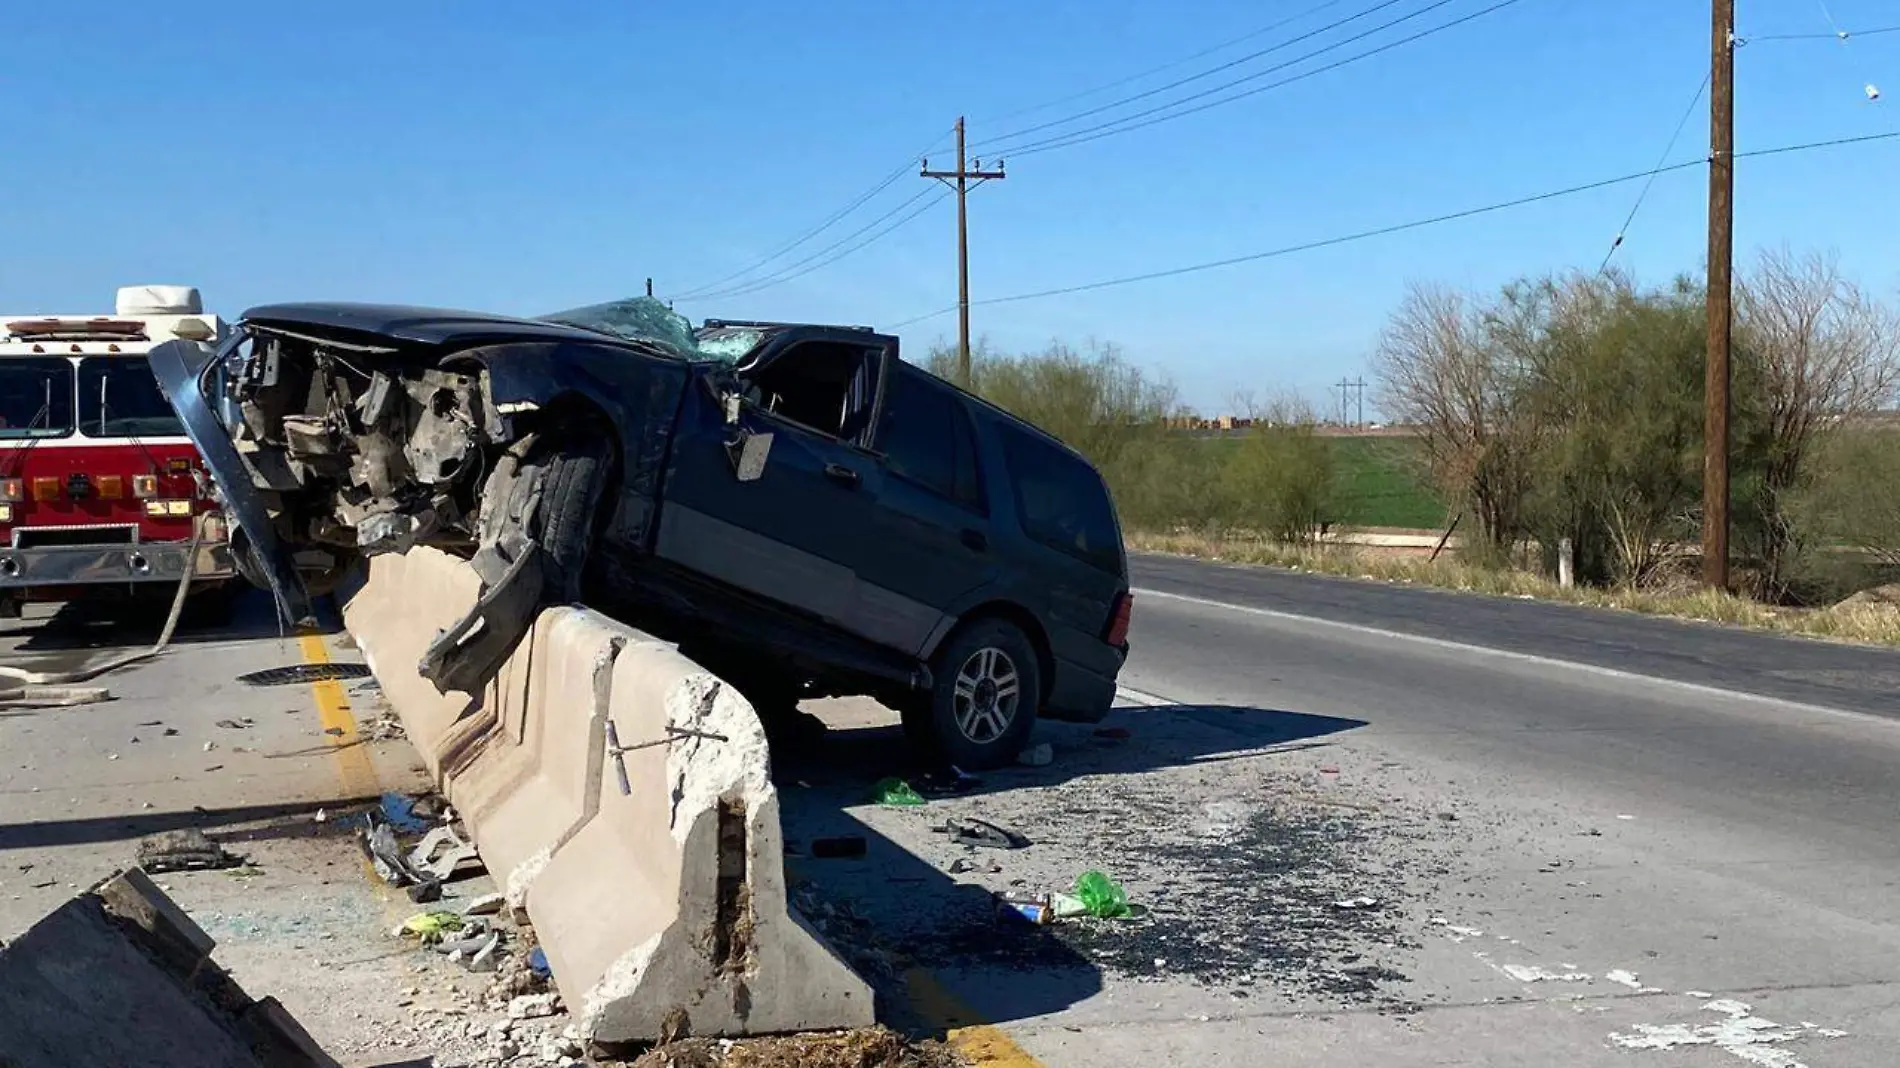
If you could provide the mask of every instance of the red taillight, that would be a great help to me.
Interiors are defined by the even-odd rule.
[[[1118,647],[1126,646],[1131,619],[1132,605],[1132,592],[1123,592],[1117,596],[1105,639],[1108,644]]]

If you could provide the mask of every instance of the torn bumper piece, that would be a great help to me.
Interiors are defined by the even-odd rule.
[[[11,1068],[64,1068],[72,1064],[139,1065],[143,1068],[340,1068],[274,998],[255,1000],[209,958],[215,942],[138,869],[129,869],[69,901],[0,952],[0,1062]]]

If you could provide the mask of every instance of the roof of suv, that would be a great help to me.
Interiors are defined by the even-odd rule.
[[[430,345],[456,345],[499,338],[630,344],[624,339],[602,332],[559,323],[480,312],[422,306],[349,302],[299,302],[263,305],[247,309],[241,320],[272,326],[308,326],[388,337],[399,341]]]

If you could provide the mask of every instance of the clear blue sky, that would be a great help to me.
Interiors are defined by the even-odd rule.
[[[1180,58],[1315,5],[1316,0],[1135,2],[1131,0],[707,2],[106,3],[73,1],[11,10],[0,68],[0,122],[8,147],[0,184],[0,307],[10,312],[102,310],[120,283],[192,283],[227,317],[259,302],[321,298],[388,300],[537,313],[637,292],[650,274],[664,296],[728,275],[809,229],[968,114],[973,143],[1157,85],[1373,4],[1360,0],[1118,91],[1011,118],[1009,113]],[[1475,206],[1651,167],[1707,66],[1707,5],[1659,0],[1522,0],[1516,6],[1385,54],[1220,108],[1094,143],[1009,160],[1009,178],[972,194],[973,289],[979,299],[1237,255]],[[975,309],[975,331],[1005,349],[1110,339],[1212,412],[1235,390],[1300,389],[1317,401],[1338,377],[1359,374],[1378,327],[1410,278],[1489,287],[1521,273],[1597,264],[1638,190],[1630,185],[1490,216],[1234,268],[1073,296]],[[1834,251],[1863,282],[1894,293],[1900,218],[1893,205],[1900,141],[1741,163],[1737,254],[1779,242]],[[1757,42],[1739,51],[1738,139],[1741,149],[1900,129],[1900,33],[1849,41]],[[889,324],[955,302],[954,215],[948,200],[878,243],[829,267],[751,295],[679,305],[688,314]],[[1699,168],[1660,177],[1618,258],[1649,280],[1700,267],[1706,182]],[[1742,0],[1741,35],[1828,31],[1820,0]],[[780,263],[814,253],[922,189],[910,175]],[[1900,23],[1891,0],[1827,0],[1847,29]],[[1482,8],[1489,0],[1457,0],[1328,59]],[[902,329],[907,351],[955,337],[954,314]],[[1340,31],[1175,91],[1200,89],[1338,39]],[[1675,151],[1679,159],[1706,152],[1707,117],[1696,115]],[[1354,29],[1424,6],[1405,0]],[[1869,104],[1867,81],[1889,94]]]

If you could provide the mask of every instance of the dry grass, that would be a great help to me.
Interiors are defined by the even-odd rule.
[[[950,1046],[931,1040],[912,1042],[881,1025],[869,1028],[840,1032],[797,1034],[730,1041],[704,1038],[686,1038],[658,1046],[632,1062],[632,1068],[968,1068],[969,1062]]]
[[[1227,562],[1264,565],[1301,571],[1518,598],[1546,600],[1868,644],[1900,646],[1900,606],[1858,600],[1820,609],[1776,607],[1744,598],[1702,590],[1672,591],[1622,588],[1560,587],[1554,580],[1530,571],[1479,567],[1447,558],[1436,560],[1353,548],[1291,546],[1252,538],[1139,532],[1128,535],[1130,549]]]

